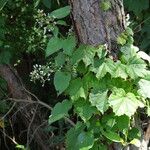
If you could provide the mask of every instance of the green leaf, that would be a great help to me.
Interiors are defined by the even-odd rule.
[[[104,113],[108,108],[108,104],[107,93],[108,91],[101,92],[101,91],[98,93],[90,93],[89,98],[90,103],[91,101],[92,106],[96,106],[97,110],[98,109],[103,115]]]
[[[49,40],[46,50],[46,57],[47,57],[58,51],[62,48],[62,39],[60,39],[57,37],[53,37]]]
[[[84,55],[84,50],[83,49],[87,48],[83,45],[80,45],[79,48],[78,48],[74,51],[72,56],[71,61],[73,65],[81,61]]]
[[[72,56],[72,60],[71,60],[73,64],[75,64],[82,60],[84,63],[86,67],[94,63],[94,57],[96,53],[97,52],[97,53],[101,53],[97,51],[100,51],[98,50],[100,49],[96,49],[95,47],[90,46],[80,45],[80,47],[76,50],[74,51]]]
[[[114,60],[108,59],[106,59],[99,67],[97,71],[96,76],[99,80],[100,79],[106,75],[106,73],[111,73],[109,74],[113,75],[115,70],[115,65],[113,61]]]
[[[127,72],[129,76],[133,79],[135,79],[139,77],[144,77],[147,71],[146,68],[146,64],[142,59],[135,57],[134,57],[130,59],[129,60],[126,67]]]
[[[67,91],[70,96],[74,96],[80,89],[82,86],[82,80],[80,78],[76,78],[78,79],[71,80],[70,84],[67,90]]]
[[[141,139],[141,133],[138,128],[132,127],[134,128],[130,128],[132,129],[128,131],[128,136],[129,140],[133,140],[135,138],[139,139],[140,137]]]
[[[71,99],[74,101],[80,98],[82,98],[86,99],[87,96],[83,87],[81,87],[77,92],[75,95],[71,96]]]
[[[127,45],[121,47],[121,51],[123,54],[122,59],[125,60],[125,63],[129,63],[127,62],[134,57],[137,57],[138,56],[137,53],[139,50],[139,48],[135,46],[131,45],[129,45],[125,46]]]
[[[53,124],[52,123],[59,120],[68,115],[68,111],[72,108],[72,103],[70,101],[66,100],[65,100],[61,103],[57,103],[54,107],[52,111],[50,116],[49,117],[49,121],[48,119],[49,124]]]
[[[149,92],[150,88],[150,80],[141,79],[138,83],[139,87],[138,93],[144,97],[145,98],[150,98],[150,90]]]
[[[53,11],[53,12],[50,13],[50,16],[55,17],[53,18],[61,19],[69,15],[70,14],[70,10],[71,10],[70,6],[67,6],[63,7]]]
[[[128,129],[130,125],[130,118],[127,116],[125,115],[121,115],[123,116],[118,116],[116,119],[118,129],[121,130]]]
[[[104,115],[103,115],[101,120],[101,124],[105,130],[112,130],[112,129],[116,123],[116,118],[114,114],[114,113],[109,114],[111,113],[109,113]]]
[[[61,52],[59,53],[58,54],[55,58],[55,62],[56,66],[60,67],[61,66],[65,64],[65,55]]]
[[[144,107],[143,103],[138,100],[137,99],[133,93],[125,93],[125,91],[124,90],[120,88],[121,89],[117,89],[115,88],[109,98],[109,101],[108,101],[110,105],[110,107],[112,107],[114,113],[118,116],[124,115],[124,114],[130,117],[135,113],[137,108],[140,107]]]
[[[66,72],[57,71],[55,74],[54,79],[54,83],[55,87],[58,92],[58,94],[60,94],[66,90],[69,85],[69,83],[71,79],[71,74]]]
[[[83,99],[79,98],[76,102],[75,100],[74,106],[75,108],[75,112],[81,117],[84,122],[87,122],[92,116],[95,111],[95,108],[90,105],[90,103]]]
[[[67,26],[67,23],[63,20],[58,20],[57,22],[56,20],[56,24],[60,25]]]
[[[52,32],[54,36],[54,37],[58,38],[59,30],[60,29],[56,26],[54,26]],[[58,39],[62,42],[58,44],[62,44],[63,40],[62,39]]]
[[[101,5],[100,3],[100,7],[102,8],[102,10],[106,11],[110,9],[111,8],[111,4],[110,1],[106,0],[104,1],[102,1]]]
[[[87,46],[85,47],[87,48],[83,49],[84,53],[83,59],[82,59],[85,64],[86,67],[89,66],[89,65],[94,63],[94,58],[96,51],[97,50],[93,47],[91,46]]]
[[[63,41],[63,45],[62,46],[64,50],[64,53],[70,56],[71,54],[72,56],[72,53],[76,45],[76,40],[75,36],[69,36],[68,38]]]
[[[82,132],[78,135],[77,140],[77,146],[79,149],[80,150],[88,150],[92,148],[94,144],[94,137],[92,133],[90,132]]]
[[[117,133],[110,131],[101,131],[104,136],[110,140],[116,142],[123,142],[123,140]]]
[[[84,124],[83,124],[79,122],[76,122],[78,123],[74,126],[76,127],[71,128],[67,133],[66,140],[66,144],[67,150],[79,150],[79,148],[77,146],[78,142],[77,141],[78,136],[82,131],[83,133],[83,129],[85,128]]]
[[[116,68],[115,66],[114,74],[112,74],[112,77],[117,78],[117,77],[121,77],[121,78],[125,79],[129,76],[128,75],[126,71],[126,66],[119,61],[118,60],[115,64]]]
[[[107,54],[107,53],[106,49],[104,45],[100,45],[98,48],[97,50],[96,48],[96,52],[99,58],[100,59],[105,58]]]
[[[101,64],[97,71],[96,76],[99,80],[100,79],[104,77],[106,75],[107,71],[107,65],[104,61],[104,63],[102,63],[102,66]]]
[[[17,144],[16,147],[18,149],[26,150],[25,146],[23,145],[21,145]]]
[[[92,148],[94,144],[94,137],[92,133],[90,132],[86,132],[82,130],[85,128],[81,123],[78,123],[74,128],[70,129],[67,133],[67,137],[66,141],[67,145],[67,150],[88,150]]]
[[[117,44],[124,45],[125,45],[127,40],[125,40],[127,39],[122,36],[119,36],[117,39]]]
[[[98,80],[92,72],[90,72],[85,75],[84,76],[82,80],[83,82],[83,86],[88,96],[89,90],[90,89],[94,87],[99,87],[99,81]]]
[[[102,144],[103,143],[97,143],[99,142],[95,143],[94,146],[89,150],[107,150],[107,146]]]

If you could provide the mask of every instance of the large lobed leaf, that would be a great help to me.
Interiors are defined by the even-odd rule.
[[[104,113],[108,108],[108,104],[107,93],[109,91],[103,91],[105,92],[100,91],[97,93],[90,93],[89,98],[90,103],[91,101],[92,106],[96,106],[97,110],[98,109],[103,115]]]
[[[129,60],[126,67],[127,72],[129,76],[133,79],[135,79],[139,77],[144,77],[147,71],[146,68],[146,64],[142,59],[135,57],[134,57],[130,59]]]
[[[95,108],[90,105],[90,103],[85,100],[81,98],[77,100],[77,102],[76,100],[74,105],[75,107],[75,111],[81,118],[84,122],[86,122],[91,118],[95,111]]]
[[[144,107],[144,104],[138,100],[134,94],[132,93],[125,93],[125,91],[124,90],[120,88],[120,89],[115,88],[110,96],[108,101],[110,106],[111,107],[112,107],[114,113],[118,116],[124,115],[124,114],[130,117],[135,113],[138,107]]]
[[[113,75],[116,67],[114,62],[112,62],[114,61],[108,58],[99,66],[99,67],[97,71],[96,76],[99,80],[100,79],[106,75],[106,73],[111,73],[109,74]]]

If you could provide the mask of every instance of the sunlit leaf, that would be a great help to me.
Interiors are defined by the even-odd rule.
[[[91,101],[92,106],[96,106],[97,110],[98,109],[103,115],[104,113],[108,108],[108,102],[107,95],[107,91],[101,92],[101,91],[97,93],[90,93],[89,98],[90,103]]]
[[[103,62],[99,67],[97,71],[96,76],[99,80],[100,79],[106,75],[106,73],[109,73],[113,75],[114,73],[115,67],[116,67],[113,61],[114,60],[109,59],[105,59],[107,60]]]
[[[114,89],[114,90],[110,96],[108,101],[110,105],[110,107],[112,107],[114,113],[118,116],[124,115],[124,114],[130,117],[131,116],[135,113],[138,107],[144,107],[144,104],[137,99],[133,93],[124,93],[126,92],[122,89]]]

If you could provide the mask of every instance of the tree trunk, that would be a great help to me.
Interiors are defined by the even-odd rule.
[[[109,51],[112,56],[116,58],[118,50],[117,43],[117,38],[125,29],[125,16],[123,4],[123,0],[106,0],[108,1],[102,0],[69,0],[69,2],[72,8],[72,18],[76,34],[78,39],[80,43],[85,44],[96,46],[100,44],[107,44],[108,48]],[[147,148],[147,144],[145,148],[145,142],[144,138],[142,138],[141,142],[141,146],[142,147],[138,148],[134,146],[129,146],[124,149],[129,150],[146,150]],[[103,10],[103,8],[101,7],[104,2],[108,2],[110,4],[110,8],[107,10]],[[121,150],[123,146],[116,144],[118,143],[114,143],[113,148],[113,150]]]
[[[110,51],[114,51],[114,53],[117,49],[116,44],[116,40],[119,34],[123,32],[125,28],[125,17],[124,12],[123,1],[121,0],[110,0],[110,9],[106,10],[106,11],[101,9],[101,6],[104,1],[102,0],[70,0],[70,3],[72,7],[72,12],[74,25],[76,30],[76,33],[80,43],[93,45],[95,46],[101,44],[107,44]]]

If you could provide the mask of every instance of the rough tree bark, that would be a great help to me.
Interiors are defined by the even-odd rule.
[[[118,35],[124,31],[126,26],[125,21],[125,16],[123,4],[123,0],[107,0],[107,2],[109,1],[111,5],[111,8],[106,11],[102,10],[101,6],[104,1],[105,3],[105,0],[69,0],[69,2],[72,8],[72,18],[76,34],[78,39],[80,43],[85,44],[91,45],[95,46],[101,44],[106,44],[108,45],[108,49],[110,53],[113,57],[117,56],[118,47],[117,49],[117,42],[116,42]],[[147,145],[143,137],[141,141],[141,147],[139,148],[132,146],[127,147],[126,150],[145,150],[147,149]],[[116,150],[120,150],[122,149],[120,145],[116,144],[114,144],[113,149]]]
[[[125,27],[125,20],[124,9],[122,0],[110,0],[111,6],[110,10],[105,11],[101,9],[102,0],[70,0],[70,5],[72,6],[72,10],[73,20],[78,38],[80,43],[95,45],[93,46],[100,44],[107,44],[109,49],[110,50],[115,52],[117,50],[116,45],[116,39],[120,33],[124,31]]]

